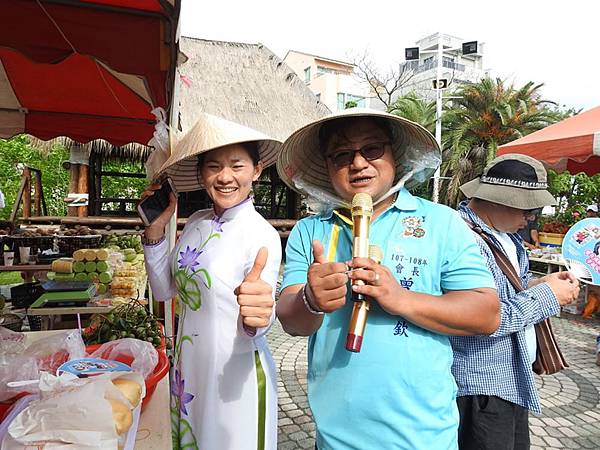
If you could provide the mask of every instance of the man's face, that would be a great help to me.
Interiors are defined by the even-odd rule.
[[[350,202],[356,193],[367,193],[376,200],[391,188],[395,177],[395,163],[392,152],[390,138],[384,130],[377,126],[375,122],[368,118],[351,120],[343,124],[329,141],[328,146],[324,153],[333,188],[341,198]],[[345,158],[348,162],[341,164]],[[380,157],[372,158],[380,153]],[[362,153],[357,150],[362,149]]]
[[[587,217],[598,217],[598,214],[594,211],[590,209],[588,209],[586,213],[587,213]]]
[[[526,211],[502,205],[496,204],[492,212],[489,217],[495,229],[501,232],[514,233],[520,229],[525,227],[530,216]]]

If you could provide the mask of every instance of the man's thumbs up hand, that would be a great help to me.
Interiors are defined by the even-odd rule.
[[[240,313],[244,326],[251,331],[255,331],[255,329],[265,327],[269,325],[272,314],[274,303],[271,286],[261,279],[262,272],[266,265],[268,257],[268,249],[265,247],[261,247],[257,254],[253,265],[241,284],[234,290],[237,297],[237,301],[240,307]]]
[[[308,285],[305,291],[309,304],[315,309],[325,312],[332,312],[342,307],[345,303],[345,298],[347,291],[346,285],[348,281],[348,277],[346,273],[348,267],[343,263],[328,262],[324,252],[324,247],[320,241],[315,240],[312,242],[313,254],[313,263],[309,266],[308,273]]]

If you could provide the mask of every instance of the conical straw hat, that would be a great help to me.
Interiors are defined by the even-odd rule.
[[[281,144],[282,143],[255,130],[227,120],[205,113],[201,113],[196,123],[175,146],[171,155],[159,171],[162,173],[166,172],[173,181],[178,192],[185,192],[197,190],[203,188],[199,178],[198,155],[224,146],[252,142],[256,142],[258,146],[258,152],[264,168],[273,164],[276,160]]]
[[[389,124],[392,134],[392,148],[396,166],[395,186],[404,183],[405,175],[410,174],[405,185],[410,187],[426,181],[434,172],[441,162],[441,151],[432,134],[421,126],[404,118],[381,111],[364,108],[350,108],[321,118],[295,131],[283,144],[277,162],[277,170],[283,182],[293,189],[312,197],[331,199],[338,199],[338,195],[333,188],[323,153],[319,147],[319,130],[324,123],[332,120],[355,117],[375,117],[385,119]]]

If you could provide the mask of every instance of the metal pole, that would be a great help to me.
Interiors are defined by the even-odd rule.
[[[436,119],[435,138],[441,149],[441,130],[442,108],[442,91],[440,88],[440,81],[442,74],[443,53],[442,38],[441,33],[438,33],[437,63],[436,84]],[[439,202],[439,190],[440,168],[438,167],[434,173],[433,184],[433,189],[432,200],[437,203]]]

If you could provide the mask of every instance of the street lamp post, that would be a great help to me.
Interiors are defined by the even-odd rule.
[[[437,53],[436,77],[434,83],[434,88],[436,92],[436,111],[435,134],[435,138],[441,150],[442,147],[442,104],[443,98],[442,91],[447,88],[449,83],[447,79],[442,79],[443,61],[443,56],[444,52],[442,40],[442,34],[438,32],[437,41],[437,48],[434,50],[425,50],[421,51],[419,47],[405,48],[405,60],[419,60],[420,54]],[[463,56],[464,55],[477,53],[478,45],[477,41],[464,42],[459,48],[448,48],[447,51],[462,51]],[[433,178],[433,185],[432,200],[437,203],[439,199],[440,178],[441,170],[439,166],[435,172]],[[455,97],[445,97],[448,98],[457,98]]]
[[[442,101],[442,87],[440,83],[442,72],[443,49],[441,36],[438,32],[437,55],[437,61],[436,84],[435,83],[436,91],[436,115],[435,138],[441,150],[442,147],[441,136]],[[433,202],[438,203],[439,201],[439,182],[441,171],[439,165],[434,174],[433,181],[433,189],[432,198]]]

